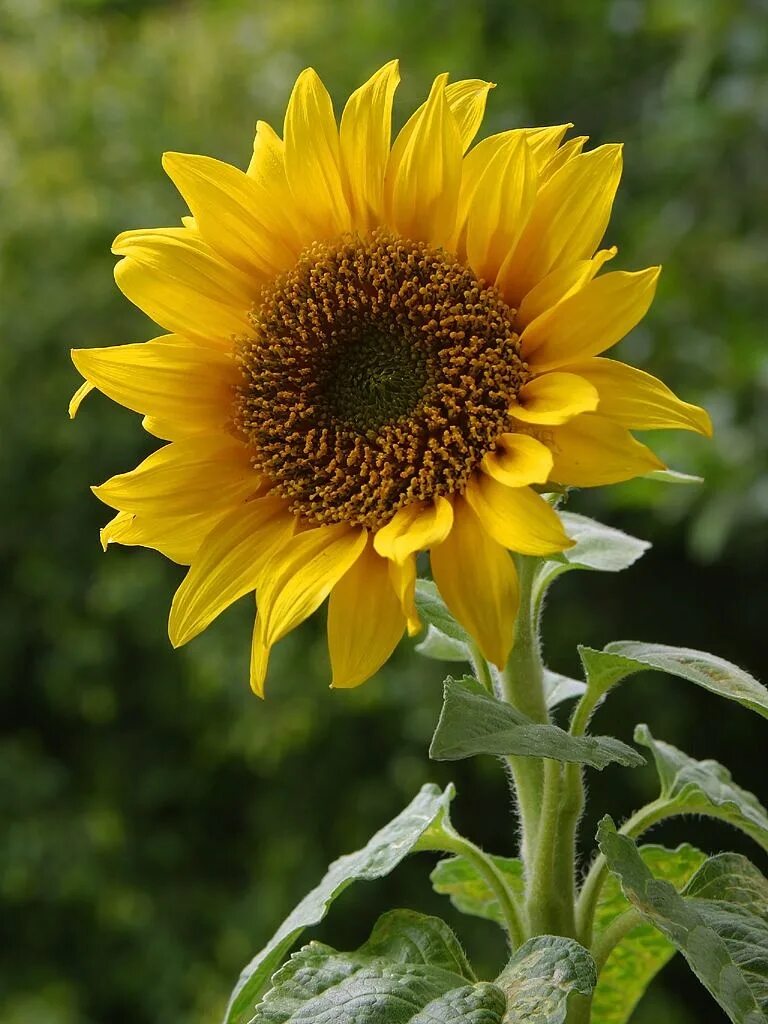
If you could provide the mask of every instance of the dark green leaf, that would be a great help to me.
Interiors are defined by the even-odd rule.
[[[455,937],[444,921],[401,909],[384,915],[377,923],[368,941],[356,951],[342,954],[320,943],[312,943],[295,954],[274,977],[271,988],[257,1008],[252,1024],[363,1024],[422,1024],[476,1022],[480,1024],[500,1024],[506,1000],[500,988],[486,983],[477,984]]]
[[[600,846],[610,868],[619,879],[625,896],[642,915],[664,934],[685,957],[692,970],[726,1013],[733,1024],[768,1024],[768,884],[744,858],[737,858],[740,868],[735,876],[733,855],[713,868],[704,864],[702,882],[694,876],[687,889],[688,893],[729,894],[729,902],[693,895],[684,898],[669,882],[654,878],[631,839],[618,833],[610,819],[601,821],[598,837]],[[734,900],[735,890],[742,891]]]
[[[596,981],[595,966],[590,953],[574,940],[556,936],[539,936],[529,940],[518,949],[496,982],[507,996],[507,1011],[504,1017],[504,1024],[562,1024],[566,1017],[568,998],[571,993],[587,995],[593,990]]]
[[[701,651],[633,641],[618,641],[608,644],[602,652],[587,648],[579,648],[590,691],[596,695],[602,694],[618,682],[640,671],[657,670],[694,683],[718,695],[737,702],[768,718],[768,690],[748,673],[723,659]]]
[[[671,745],[655,739],[646,725],[637,725],[634,739],[651,750],[660,780],[662,801],[673,804],[672,812],[679,814],[701,814],[720,819],[743,831],[768,851],[768,813],[755,796],[734,783],[728,770],[714,760],[697,761]]]
[[[450,677],[444,683],[444,703],[430,749],[430,757],[439,760],[452,760],[480,754],[544,757],[562,761],[586,764],[601,769],[614,762],[629,766],[644,764],[644,759],[634,750],[615,738],[597,736],[573,737],[557,726],[534,723],[511,706],[492,697],[474,680],[467,676],[458,681]]]
[[[449,897],[454,906],[463,913],[491,920],[505,928],[505,919],[494,893],[472,863],[463,856],[454,856],[439,861],[430,876],[434,891]],[[513,894],[522,901],[524,894],[523,866],[519,859],[486,855],[503,876]]]
[[[651,923],[640,923],[616,945],[601,971],[592,1004],[590,1024],[625,1024],[653,978],[675,953],[674,945]],[[654,876],[671,883],[679,892],[706,859],[705,854],[685,843],[672,851],[656,845],[646,845],[639,848],[640,856]],[[616,918],[630,907],[615,876],[611,875],[603,885],[595,917],[596,938]]]
[[[470,643],[470,637],[463,628],[457,623],[448,610],[434,582],[430,580],[418,579],[416,583],[416,603],[418,612],[423,621],[435,627],[440,633],[449,638],[466,644]]]
[[[321,883],[303,899],[283,923],[269,942],[244,969],[232,995],[225,1019],[225,1024],[242,1024],[251,1017],[255,1004],[273,972],[304,929],[320,922],[335,899],[354,881],[377,879],[389,874],[413,849],[432,823],[446,815],[454,792],[451,785],[442,793],[437,786],[426,785],[402,813],[375,835],[363,849],[340,858],[331,865]]]

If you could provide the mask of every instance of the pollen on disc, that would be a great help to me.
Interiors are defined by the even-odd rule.
[[[251,313],[255,336],[238,342],[241,382],[235,391],[235,426],[247,437],[255,467],[269,476],[296,514],[314,523],[349,523],[377,529],[407,503],[459,492],[500,435],[511,428],[509,408],[528,375],[513,324],[514,313],[497,290],[477,278],[465,265],[446,251],[379,231],[367,238],[348,237],[332,243],[316,243],[301,256],[296,266],[274,282]]]

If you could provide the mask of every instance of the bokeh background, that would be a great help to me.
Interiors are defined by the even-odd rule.
[[[228,0],[184,3],[143,0],[0,0],[0,424],[2,735],[0,742],[0,1021],[4,1024],[148,1024],[160,1021],[217,1022],[236,973],[335,856],[361,844],[427,781],[457,781],[456,823],[493,851],[510,852],[515,840],[501,770],[492,760],[446,767],[426,759],[445,667],[419,658],[408,642],[379,676],[357,692],[329,693],[322,620],[317,617],[283,643],[274,656],[266,704],[251,697],[246,683],[251,604],[242,601],[186,650],[171,652],[165,633],[166,610],[182,570],[141,548],[100,551],[97,530],[109,516],[88,487],[132,466],[152,448],[136,417],[94,395],[71,424],[65,406],[78,382],[68,348],[147,339],[153,327],[119,295],[111,280],[110,240],[123,228],[177,223],[183,206],[159,167],[162,150],[202,152],[245,165],[257,116],[280,126],[291,83],[302,66],[316,65],[340,106],[348,92],[394,54],[403,59],[397,118],[420,102],[436,72],[496,80],[485,130],[572,121],[595,142],[626,140],[626,177],[609,234],[624,268],[665,263],[657,302],[622,352],[710,410],[718,428],[713,443],[685,434],[655,438],[674,467],[706,477],[700,488],[646,482],[575,495],[570,505],[654,541],[652,553],[622,578],[570,573],[549,600],[545,652],[552,668],[575,674],[577,641],[599,646],[613,638],[653,640],[714,650],[768,679],[765,626],[768,399],[767,389],[768,7],[763,0],[472,0]],[[760,719],[683,684],[647,674],[624,686],[601,713],[600,728],[628,739],[637,720],[695,756],[719,758],[766,799],[765,736]],[[422,854],[384,882],[349,890],[318,934],[346,948],[362,939],[379,911],[394,903],[447,915],[484,971],[497,969],[501,953],[494,925],[459,918],[428,887],[429,858]],[[680,965],[671,965],[635,1020],[687,1024],[725,1020]],[[624,814],[654,793],[653,771],[611,769],[590,777],[591,809],[584,835],[607,808]],[[719,826],[695,823],[659,830],[671,843],[690,832],[708,849],[738,848],[766,867],[759,851]]]

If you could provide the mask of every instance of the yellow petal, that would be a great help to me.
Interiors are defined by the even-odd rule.
[[[615,256],[618,250],[615,246],[608,249],[601,250],[590,260],[582,260],[571,263],[552,271],[527,294],[520,305],[515,320],[518,328],[524,328],[535,319],[581,288],[594,278],[604,264]]]
[[[529,555],[546,555],[569,548],[573,544],[564,532],[560,519],[548,503],[528,487],[509,488],[483,473],[470,477],[465,496],[484,528],[494,540],[510,550]]]
[[[598,277],[529,324],[521,336],[522,353],[532,369],[538,373],[557,368],[601,353],[622,339],[644,316],[653,300],[660,271],[658,266],[634,273],[616,271]]]
[[[505,150],[518,138],[525,138],[538,173],[542,166],[556,150],[560,140],[571,125],[562,125],[545,128],[530,128],[516,129],[497,134],[483,139],[467,153],[462,162],[461,180],[456,221],[455,235],[452,248],[456,248],[457,240],[465,231],[468,214],[474,193],[490,162],[500,150]]]
[[[440,593],[454,617],[469,633],[477,643],[483,656],[501,669],[506,663],[514,642],[515,624],[519,603],[519,585],[514,563],[507,550],[487,533],[466,501],[460,498],[455,501],[453,527],[447,539],[431,551],[430,560],[434,578]]]
[[[390,560],[388,562],[388,569],[390,581],[406,621],[408,634],[411,637],[415,636],[422,630],[422,625],[418,615],[415,599],[416,567],[415,555],[410,555],[401,563]]]
[[[75,366],[88,381],[113,400],[135,412],[186,425],[195,430],[223,430],[231,416],[232,388],[237,381],[237,369],[232,358],[221,352],[190,344],[178,345],[161,337],[149,342],[95,349],[73,350],[71,354]]]
[[[264,195],[253,179],[237,168],[209,157],[177,153],[164,153],[163,167],[189,206],[202,238],[216,251],[242,270],[271,277],[294,264],[297,254],[264,219]]]
[[[564,423],[581,413],[595,410],[598,405],[599,396],[596,388],[585,379],[573,373],[553,372],[532,379],[521,388],[516,401],[510,408],[510,412],[516,419],[527,423],[557,425]]]
[[[263,637],[263,629],[260,617],[257,613],[254,623],[250,659],[250,688],[260,698],[264,698],[264,689],[268,667],[269,657],[271,648],[265,644]]]
[[[223,435],[194,437],[170,444],[153,453],[131,472],[113,477],[100,486],[92,488],[98,498],[113,508],[149,516],[189,515],[217,507],[230,507],[240,503],[255,493],[263,483],[263,478],[252,469],[248,448],[238,440]]]
[[[524,136],[518,135],[506,146],[497,150],[489,162],[475,190],[468,213],[466,243],[467,259],[478,277],[493,283],[505,258],[517,241],[525,225],[536,197],[538,178],[533,157]]]
[[[366,543],[366,530],[340,525],[323,526],[300,533],[281,546],[273,555],[269,571],[265,576],[258,593],[258,604],[263,623],[263,642],[270,646],[278,641],[312,614],[322,603],[336,584],[358,558]]]
[[[169,621],[169,636],[174,647],[181,646],[203,631],[222,611],[245,594],[256,589],[269,566],[272,549],[289,535],[295,527],[295,518],[288,512],[282,498],[266,497],[242,505],[221,520],[201,545],[184,580],[174,596]]]
[[[94,389],[94,385],[90,381],[85,381],[76,391],[69,403],[68,412],[70,419],[74,419],[84,398]]]
[[[664,463],[646,446],[637,441],[626,429],[601,415],[587,413],[562,426],[553,428],[541,439],[551,447],[553,455],[552,479],[560,484],[580,487],[597,486],[625,481],[665,467]]]
[[[457,125],[462,147],[462,152],[466,152],[478,132],[484,116],[488,92],[495,87],[495,84],[481,80],[463,80],[446,86],[445,90],[446,100]]]
[[[405,620],[399,601],[390,583],[387,560],[380,558],[369,542],[358,559],[334,587],[330,595],[327,626],[332,675],[332,686],[338,688],[355,687],[369,678],[387,661],[403,635]]]
[[[438,495],[431,504],[413,503],[399,510],[387,524],[376,532],[374,542],[375,551],[383,557],[401,563],[414,553],[423,550],[443,541],[450,530],[452,521],[452,507],[449,500]]]
[[[588,380],[598,391],[600,398],[600,414],[629,429],[662,429],[666,428],[691,430],[712,437],[712,425],[708,413],[698,406],[682,401],[663,383],[648,373],[614,360],[602,358],[593,358],[568,368]]]
[[[314,225],[320,238],[329,238],[349,230],[351,226],[350,216],[342,185],[339,139],[331,98],[314,69],[309,68],[302,71],[295,83],[286,112],[284,130],[286,175],[298,213]]]
[[[141,546],[156,550],[171,560],[182,565],[189,565],[205,539],[226,513],[226,509],[220,506],[207,509],[194,515],[176,516],[157,516],[145,517],[129,512],[119,512],[100,532],[100,539],[104,551],[112,542],[127,546]]]
[[[125,296],[163,328],[230,349],[233,336],[251,333],[248,313],[258,293],[259,281],[255,274],[248,276],[223,260],[197,235],[183,227],[123,232],[113,243],[113,252],[124,257],[115,267],[115,280]]]
[[[621,176],[621,146],[607,145],[570,159],[541,189],[525,229],[515,249],[502,268],[497,283],[508,302],[516,308],[527,293],[552,270],[567,263],[591,257],[603,236],[609,220],[613,199]]]
[[[253,154],[246,173],[256,186],[260,197],[258,206],[260,215],[273,234],[282,236],[291,249],[298,253],[312,241],[313,235],[310,227],[302,220],[295,216],[295,205],[286,176],[284,143],[267,122],[258,121],[253,145]]]
[[[557,151],[547,162],[542,169],[541,176],[541,180],[542,184],[546,183],[556,172],[570,160],[581,153],[585,144],[588,140],[589,136],[580,136],[569,140],[560,147]]]
[[[396,139],[389,158],[385,181],[385,200],[389,224],[407,238],[440,243],[451,235],[454,226],[461,173],[461,141],[457,125],[446,100],[444,76],[439,76],[412,130],[406,125]]]
[[[543,484],[548,479],[552,466],[552,455],[547,446],[527,434],[517,433],[505,433],[498,438],[496,450],[487,454],[483,459],[481,465],[482,470],[500,483],[510,487],[522,487],[535,483]]]
[[[354,226],[362,231],[370,230],[384,218],[384,180],[390,148],[392,107],[394,94],[400,80],[398,60],[393,60],[380,69],[362,86],[351,95],[342,114],[340,129],[340,149],[344,181]]]

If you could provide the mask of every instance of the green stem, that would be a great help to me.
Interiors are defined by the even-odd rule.
[[[469,840],[443,825],[439,833],[430,835],[427,841],[419,844],[419,849],[451,853],[462,856],[472,864],[491,890],[498,903],[513,950],[525,940],[525,928],[515,898],[504,877],[490,858],[486,856],[482,850]]]
[[[609,872],[605,857],[601,853],[595,858],[582,887],[577,904],[576,913],[577,936],[583,945],[590,947],[592,943],[594,918],[601,890]],[[619,830],[621,834],[637,838],[654,825],[666,818],[674,816],[677,812],[671,804],[660,798],[642,808],[629,818]]]
[[[592,947],[592,953],[596,966],[598,977],[613,950],[622,940],[626,935],[643,922],[643,918],[635,908],[631,907],[618,916],[599,934]]]
[[[537,621],[532,604],[532,590],[538,559],[517,555],[516,561],[520,583],[520,599],[515,642],[505,669],[500,675],[501,697],[536,722],[546,723],[548,718],[543,688],[543,667],[541,659]],[[538,837],[543,788],[543,765],[541,759],[511,756],[508,760],[513,778],[520,816],[522,836],[522,858],[528,870],[533,863]]]

